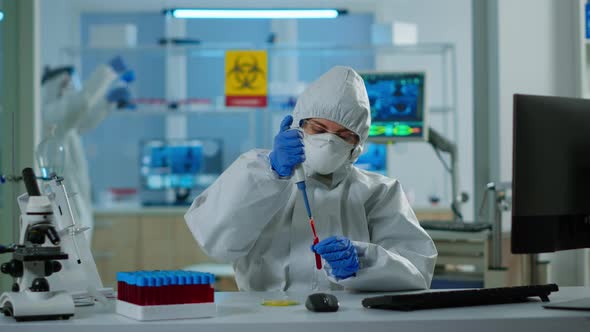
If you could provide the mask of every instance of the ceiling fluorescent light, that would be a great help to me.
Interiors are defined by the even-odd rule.
[[[346,10],[328,9],[173,9],[168,11],[174,18],[198,18],[221,19],[321,19],[336,18],[341,14],[345,14]]]

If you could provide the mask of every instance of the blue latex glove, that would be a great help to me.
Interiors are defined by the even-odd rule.
[[[115,72],[120,75],[124,73],[127,69],[127,68],[121,56],[116,56],[110,60],[109,63],[108,63]]]
[[[287,115],[282,121],[280,127],[280,132],[275,136],[274,141],[273,150],[269,156],[272,168],[279,176],[284,177],[292,175],[294,168],[305,160],[303,141],[303,134],[298,130],[289,130],[294,118],[290,115]]]
[[[359,264],[358,255],[356,249],[352,243],[348,238],[340,236],[331,236],[312,246],[311,249],[313,252],[317,253],[329,264],[332,269],[332,274],[338,279],[345,279],[355,275],[359,268]]]
[[[132,70],[127,70],[121,75],[120,79],[125,82],[128,83],[130,83],[134,81],[135,79],[135,72]]]
[[[115,87],[108,92],[106,96],[107,101],[111,103],[117,103],[118,108],[122,108],[129,104],[130,103],[131,95],[129,91],[126,87]]]

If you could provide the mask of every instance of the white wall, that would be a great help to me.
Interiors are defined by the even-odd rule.
[[[498,11],[498,43],[499,103],[500,107],[499,112],[500,127],[499,131],[500,173],[501,181],[512,181],[512,99],[514,93],[519,93],[564,96],[576,96],[575,67],[575,46],[574,41],[576,24],[573,16],[576,0],[496,0]],[[582,255],[581,251],[567,251],[542,256],[551,260],[551,279],[562,286],[582,284],[584,265],[581,260]],[[510,229],[510,214],[504,214],[504,229]]]
[[[189,8],[194,7],[241,8],[326,8],[330,7],[337,8],[345,8],[351,11],[360,11],[365,12],[374,9],[375,3],[383,0],[275,0],[206,0],[202,1],[188,0],[93,0],[75,0],[84,11],[96,11],[107,12],[112,11],[125,12],[159,11],[165,8]]]
[[[471,198],[462,208],[466,220],[474,220],[473,183],[473,110],[471,0],[447,0],[443,1],[433,0],[382,0],[377,3],[376,18],[379,23],[398,21],[410,22],[418,25],[418,43],[451,43],[455,45],[457,66],[457,108],[456,112],[458,128],[454,126],[453,114],[431,114],[432,126],[447,137],[457,143],[459,150],[460,190],[468,193]],[[415,196],[416,206],[428,204],[423,195],[435,192],[444,192],[444,208],[450,203],[450,176],[446,173],[431,147],[425,143],[394,144],[392,164],[394,168],[392,175],[400,180],[406,191]],[[440,76],[440,59],[430,57],[428,66],[439,71],[433,73],[437,81],[430,81],[426,87],[430,89],[428,93],[432,106],[440,106],[444,87],[438,80]],[[417,59],[414,65],[423,65]]]
[[[499,26],[499,54],[500,68],[499,72],[500,86],[500,140],[501,166],[500,175],[502,181],[510,181],[512,176],[512,97],[514,93],[521,93],[566,96],[575,96],[576,92],[574,69],[574,38],[573,1],[567,0],[500,0],[498,8]]]
[[[63,47],[77,47],[80,43],[80,26],[79,22],[80,18],[77,1],[65,0],[42,0],[41,2],[41,63],[43,67],[47,65],[52,67],[62,65],[71,65],[72,57],[66,56],[63,51]]]

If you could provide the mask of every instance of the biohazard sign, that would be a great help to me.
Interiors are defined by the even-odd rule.
[[[225,94],[226,106],[241,107],[267,107],[267,79],[268,75],[267,60],[267,55],[266,51],[256,50],[234,50],[225,52]]]

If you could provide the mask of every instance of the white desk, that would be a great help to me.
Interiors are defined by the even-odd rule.
[[[517,304],[456,308],[405,312],[369,309],[362,308],[361,298],[379,294],[352,294],[345,292],[333,292],[339,299],[341,306],[337,313],[316,313],[307,311],[303,304],[289,307],[266,307],[259,304],[264,299],[274,299],[281,298],[279,293],[217,293],[218,317],[189,320],[146,322],[139,322],[114,314],[111,308],[78,308],[75,316],[67,321],[52,321],[17,323],[12,318],[0,317],[0,332],[39,331],[47,332],[60,331],[67,332],[96,331],[105,332],[134,331],[149,332],[154,331],[232,331],[249,332],[272,331],[314,331],[363,332],[386,331],[404,332],[409,331],[475,331],[479,332],[542,331],[590,332],[590,311],[573,311],[544,309],[541,302],[533,302]],[[565,288],[549,297],[553,301],[574,299],[590,296],[590,288]],[[306,296],[290,294],[290,298],[303,302]]]

